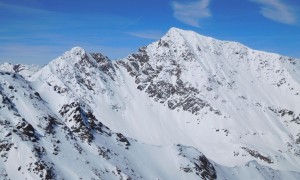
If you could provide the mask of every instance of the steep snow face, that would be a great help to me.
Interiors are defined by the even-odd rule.
[[[0,153],[2,158],[0,162],[0,178],[18,179],[25,177],[32,179],[192,179],[286,179],[300,179],[300,114],[299,110],[300,94],[300,64],[298,60],[274,54],[252,50],[238,43],[221,41],[172,27],[164,37],[122,60],[112,61],[100,53],[88,53],[80,47],[75,47],[39,70],[30,77],[24,77],[14,72],[0,71],[1,106],[0,111]]]
[[[0,71],[8,72],[12,72],[17,73],[21,75],[26,78],[28,78],[39,70],[41,68],[37,65],[30,65],[16,64],[6,63],[2,63],[4,64],[0,64]]]
[[[198,142],[185,142],[200,149],[207,156],[222,164],[229,166],[240,165],[250,160],[249,156],[267,165],[281,169],[299,170],[299,158],[300,128],[299,123],[300,113],[299,109],[300,95],[300,64],[299,60],[265,52],[256,51],[234,42],[221,41],[211,38],[202,36],[190,31],[184,31],[173,27],[167,34],[158,41],[140,49],[138,53],[129,56],[123,60],[118,62],[135,79],[136,87],[158,103],[173,110],[167,114],[185,111],[190,112],[195,117],[181,116],[181,120],[188,122],[191,126],[187,125],[179,131],[184,133],[187,139],[194,139]],[[174,123],[176,118],[172,118],[168,123]],[[166,121],[165,117],[157,121]],[[176,139],[180,142],[180,135]]]
[[[133,75],[139,73],[137,79],[141,81],[154,76],[153,81],[159,82],[162,81],[167,83],[172,94],[173,90],[171,86],[179,86],[183,83],[202,92],[198,93],[194,89],[190,91],[203,95],[205,101],[228,101],[228,95],[233,96],[243,96],[254,102],[261,102],[260,95],[265,96],[262,104],[266,106],[273,105],[279,107],[292,106],[295,110],[299,100],[300,89],[299,84],[299,74],[300,62],[292,58],[284,57],[279,55],[255,51],[237,43],[220,41],[210,38],[201,36],[195,33],[172,28],[162,39],[140,50],[140,53],[128,57],[127,60],[133,69]],[[167,99],[167,91],[165,91],[160,99]],[[170,108],[175,108],[177,104],[170,103]],[[288,91],[287,97],[279,95]],[[153,74],[148,75],[142,72],[143,70]],[[232,104],[237,109],[241,105],[237,104]],[[141,83],[140,88],[145,88],[145,84]],[[226,106],[221,103],[219,109]],[[200,110],[195,107],[193,113]],[[156,87],[151,84],[150,84],[151,89]],[[156,97],[161,94],[152,94]],[[149,86],[146,91],[150,91]],[[275,91],[271,93],[266,93],[270,91]],[[235,103],[231,101],[228,103]],[[150,82],[145,80],[146,83]]]

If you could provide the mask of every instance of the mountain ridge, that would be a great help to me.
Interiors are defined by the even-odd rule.
[[[23,177],[38,179],[72,179],[76,178],[115,179],[229,179],[298,179],[300,175],[299,167],[300,163],[300,113],[299,109],[300,95],[300,63],[296,59],[250,49],[240,43],[221,41],[199,35],[194,32],[171,28],[161,39],[147,46],[140,48],[138,52],[119,60],[112,60],[100,53],[88,53],[82,48],[76,46],[28,77],[19,76],[16,72],[2,71],[0,84],[2,105],[0,109],[0,120],[1,152],[0,171],[7,172],[2,176],[12,179]],[[29,154],[23,158],[20,153]]]

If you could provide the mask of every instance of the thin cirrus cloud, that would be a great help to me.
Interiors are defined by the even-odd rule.
[[[174,13],[174,17],[180,21],[186,24],[196,27],[201,27],[200,24],[200,20],[204,18],[210,17],[211,15],[209,7],[211,0],[197,0],[199,1],[195,1],[183,3],[175,1],[173,1],[172,6]]]
[[[162,32],[154,31],[144,31],[142,32],[127,32],[128,35],[129,33],[129,35],[137,37],[146,39],[150,39],[155,40],[160,39],[163,34]]]
[[[260,11],[263,16],[274,21],[275,21],[286,24],[292,25],[297,23],[297,16],[293,8],[285,3],[281,0],[249,0],[253,2],[261,5],[261,9]]]
[[[34,13],[46,13],[50,15],[54,12],[39,9],[27,7],[21,6],[0,2],[0,8],[3,8],[10,11],[11,12],[18,13],[20,12],[33,14]]]
[[[45,10],[38,8],[34,8],[4,3],[0,2],[0,11],[2,14],[7,13],[9,17],[0,16],[0,23],[7,23],[5,26],[1,27],[0,32],[7,31],[11,30],[7,28],[13,29],[30,30],[34,29],[39,30],[51,30],[59,28],[67,29],[71,29],[80,28],[86,27],[86,29],[90,28],[105,27],[103,26],[118,28],[124,26],[126,23],[130,25],[134,23],[132,19],[112,14],[107,14],[97,13],[99,14],[87,13],[83,14],[79,13],[70,13],[60,12]]]
[[[125,28],[139,21],[141,18],[134,19],[107,13],[100,13],[94,14],[93,12],[81,14],[77,12],[73,13],[52,11],[45,9],[35,8],[0,2],[0,21],[1,25],[0,32],[0,63],[8,60],[11,62],[27,64],[41,64],[47,62],[61,54],[64,51],[76,46],[82,46],[88,50],[92,50],[98,52],[100,51],[112,58],[124,57],[133,51],[131,47],[123,48],[116,44],[110,43],[110,39],[113,42],[121,42],[119,34],[120,29],[125,26]]]

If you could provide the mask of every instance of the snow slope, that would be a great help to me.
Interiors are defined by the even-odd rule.
[[[34,73],[22,77],[18,71],[0,71],[1,106],[0,111],[0,152],[1,156],[0,167],[0,179],[80,179],[245,179],[300,179],[300,61],[296,59],[254,50],[235,42],[222,41],[200,35],[194,32],[172,28],[160,40],[145,47],[140,48],[138,52],[120,60],[112,61],[100,53],[89,53],[79,47],[73,48]]]

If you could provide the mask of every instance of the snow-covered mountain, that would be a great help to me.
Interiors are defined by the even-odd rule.
[[[0,71],[5,72],[12,72],[17,73],[21,75],[25,78],[31,77],[33,74],[37,72],[40,68],[38,65],[30,65],[16,64],[6,63],[0,64]]]
[[[235,42],[222,41],[200,35],[194,32],[172,28],[160,40],[145,47],[140,48],[138,52],[120,60],[112,61],[100,53],[89,53],[77,46],[42,68],[21,68],[28,70],[25,75],[7,65],[1,65],[0,80],[0,179],[200,179],[300,179],[300,61],[296,59],[254,50]]]

